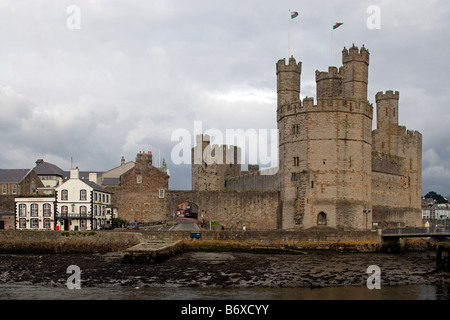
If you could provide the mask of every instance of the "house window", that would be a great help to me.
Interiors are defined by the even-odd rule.
[[[31,216],[33,217],[37,217],[38,215],[38,204],[34,203],[35,204],[31,204]]]
[[[39,228],[39,220],[36,218],[34,218],[30,220],[31,226],[31,228],[35,229]]]
[[[20,204],[19,207],[19,216],[21,217],[25,217],[26,215],[26,205],[24,204]]]
[[[97,201],[98,200],[98,196],[96,192],[94,194],[94,201]]]
[[[43,221],[43,227],[46,229],[51,229],[51,222],[49,218],[44,218]]]
[[[51,215],[51,205],[47,203],[43,205],[43,216],[46,217],[52,216]]]
[[[95,217],[97,214],[97,207],[95,204],[93,207],[93,213]]]
[[[86,217],[87,215],[87,210],[86,206],[80,206],[80,216],[82,217]]]
[[[82,230],[86,230],[86,224],[87,226],[86,221],[87,220],[82,219],[81,221],[80,219],[80,229]]]
[[[80,200],[86,200],[87,195],[86,190],[82,189],[81,191],[80,189]]]
[[[107,193],[106,198],[106,203],[109,203],[109,196]]]
[[[26,219],[24,218],[20,218],[19,221],[19,228],[23,229],[26,228]]]
[[[62,216],[67,217],[68,213],[68,206],[62,206],[61,208],[61,212]]]
[[[61,191],[61,200],[68,200],[68,190],[65,189]]]
[[[104,204],[105,200],[105,194],[102,194],[102,201]]]
[[[142,183],[142,176],[141,175],[137,175],[137,183],[140,184]]]
[[[7,192],[7,187],[8,186],[4,185],[2,187],[2,194],[6,194]]]
[[[14,185],[12,187],[12,193],[15,194],[17,193],[17,187],[18,186]]]

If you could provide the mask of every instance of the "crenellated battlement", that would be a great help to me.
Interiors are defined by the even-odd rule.
[[[336,79],[342,79],[342,67],[338,68],[333,66],[329,66],[328,71],[329,72],[325,72],[317,70],[316,70],[315,74],[316,78],[316,82],[323,81],[321,80]]]
[[[389,90],[384,93],[385,92],[378,92],[376,95],[376,100],[377,102],[381,100],[390,99],[391,99],[399,100],[399,93],[400,92],[396,91]]]
[[[291,57],[290,59],[289,57],[289,62],[286,66],[286,61],[285,59],[281,59],[277,62],[276,67],[276,74],[278,74],[280,72],[294,72],[301,73],[302,62],[296,63],[296,62],[295,58]]]
[[[351,48],[350,49],[344,48],[342,52],[342,60],[344,64],[353,61],[358,61],[366,63],[367,65],[369,64],[369,60],[370,54],[368,50],[363,45],[360,50],[353,44]]]
[[[305,97],[302,102],[298,101],[297,102],[283,105],[277,110],[277,119],[279,120],[285,117],[303,113],[314,112],[343,112],[364,114],[366,116],[372,119],[373,117],[373,104],[359,100],[340,97],[333,97],[332,99],[324,98],[319,98],[316,105],[314,102],[314,98],[310,97]]]

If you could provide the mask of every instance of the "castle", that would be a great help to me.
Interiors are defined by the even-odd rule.
[[[329,67],[328,72],[316,72],[316,103],[309,96],[300,101],[301,65],[292,56],[286,65],[285,58],[276,63],[277,87],[277,125],[279,133],[279,166],[275,175],[262,175],[258,167],[249,165],[247,172],[242,172],[236,157],[240,151],[238,147],[209,144],[209,136],[197,136],[197,145],[192,150],[192,155],[213,154],[220,151],[223,160],[212,162],[204,158],[199,162],[192,164],[192,189],[198,192],[208,190],[239,191],[254,190],[279,192],[277,212],[277,227],[283,229],[294,229],[327,226],[338,228],[363,230],[393,226],[421,226],[421,171],[422,135],[416,131],[410,131],[398,124],[399,104],[399,92],[389,91],[376,93],[377,127],[372,132],[373,106],[367,99],[368,84],[369,52],[364,46],[360,49],[353,45],[350,49],[342,50],[342,68]]]

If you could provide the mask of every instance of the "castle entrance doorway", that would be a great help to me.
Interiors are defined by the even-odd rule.
[[[320,212],[317,217],[317,225],[327,225],[327,218],[326,213],[322,212]]]
[[[198,207],[195,203],[187,201],[186,201],[177,205],[177,217],[182,217],[198,219]]]

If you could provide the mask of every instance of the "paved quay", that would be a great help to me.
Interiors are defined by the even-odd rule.
[[[183,240],[146,240],[141,243],[129,248],[125,250],[124,262],[158,262],[171,256],[178,253],[182,252],[184,249]]]

